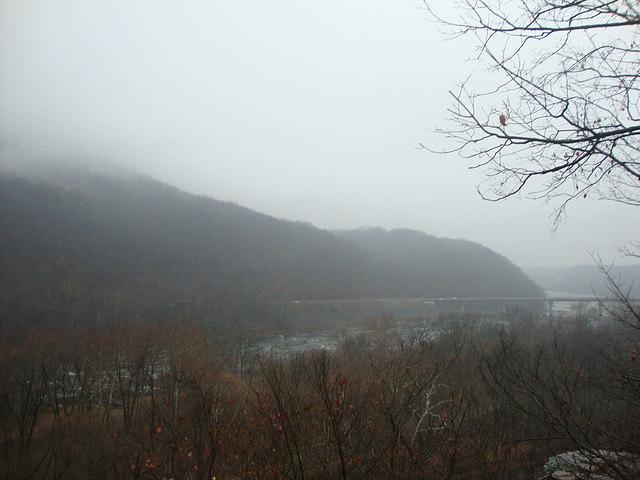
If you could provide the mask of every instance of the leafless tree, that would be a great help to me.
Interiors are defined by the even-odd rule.
[[[605,284],[615,302],[609,302],[605,300],[600,300],[600,310],[604,312],[610,318],[615,320],[632,331],[629,335],[637,337],[640,332],[640,302],[632,296],[633,288],[633,282],[626,284],[621,280],[620,276],[613,273],[613,265],[605,265],[600,257],[595,257],[594,259],[597,266],[605,279]],[[638,256],[636,253],[632,256]]]
[[[633,0],[459,0],[455,9],[439,2],[425,2],[427,10],[451,36],[470,35],[477,39],[479,61],[488,61],[491,74],[479,82],[474,73],[453,92],[452,125],[439,130],[455,141],[455,146],[448,149],[474,161],[473,168],[483,169],[487,177],[478,190],[484,198],[494,201],[517,195],[557,202],[556,222],[563,217],[568,202],[588,195],[635,206],[640,204],[640,2]],[[451,11],[460,13],[459,19],[451,18]]]

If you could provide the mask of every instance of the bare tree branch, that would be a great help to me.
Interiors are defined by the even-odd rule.
[[[436,130],[456,143],[444,153],[455,153],[474,162],[471,167],[484,170],[485,180],[478,188],[483,198],[495,201],[518,195],[539,199],[559,201],[555,218],[560,219],[569,201],[589,195],[634,206],[640,206],[640,6],[634,1],[604,0],[460,0],[455,12],[463,12],[460,19],[446,18],[431,1],[425,6],[433,18],[446,28],[450,36],[474,35],[478,43],[479,58],[487,61],[495,79],[495,85],[475,85],[469,78],[452,94],[451,125]]]

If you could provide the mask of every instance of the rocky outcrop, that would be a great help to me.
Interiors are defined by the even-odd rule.
[[[578,451],[566,452],[549,458],[543,468],[544,475],[538,480],[628,480],[640,478],[640,457],[626,452],[614,452],[603,450],[596,451]]]

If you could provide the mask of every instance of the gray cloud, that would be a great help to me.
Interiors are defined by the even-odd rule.
[[[437,146],[444,140],[429,131],[445,122],[449,90],[469,73],[470,46],[462,41],[445,42],[416,2],[398,0],[305,2],[288,1],[134,2],[69,0],[60,2],[10,1],[0,2],[0,161],[67,157],[120,163],[192,192],[236,202],[274,216],[310,222],[324,228],[349,228],[365,225],[415,228],[436,235],[480,241],[521,265],[590,263],[589,251],[599,251],[607,261],[615,257],[615,246],[640,238],[640,226],[628,220],[636,213],[626,207],[587,200],[570,208],[568,221],[552,236],[551,206],[515,199],[497,205],[481,201],[474,188],[483,178],[463,160],[454,156],[437,156],[415,148],[418,142]]]

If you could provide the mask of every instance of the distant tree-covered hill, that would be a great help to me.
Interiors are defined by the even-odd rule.
[[[403,293],[415,296],[448,297],[532,297],[543,296],[542,290],[517,267],[505,257],[475,242],[435,237],[422,232],[406,229],[387,231],[380,228],[363,228],[354,230],[345,230],[335,232],[338,237],[362,248],[377,258],[399,267],[400,276],[393,281],[399,295]]]
[[[306,224],[280,220],[236,205],[186,193],[146,177],[61,170],[44,181],[36,181],[10,174],[0,175],[0,312],[2,323],[77,322],[107,322],[125,318],[146,320],[184,313],[208,322],[231,324],[241,321],[265,321],[268,302],[298,299],[372,298],[394,296],[540,296],[541,290],[510,262],[486,248],[470,242],[437,239],[417,232],[380,230],[331,233]]]

